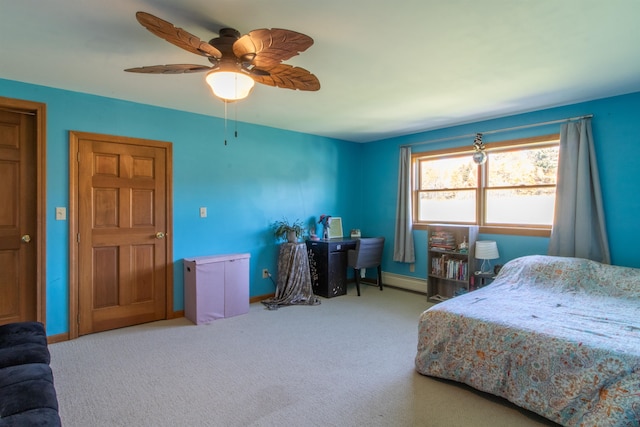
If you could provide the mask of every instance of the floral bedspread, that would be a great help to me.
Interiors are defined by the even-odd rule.
[[[528,256],[513,260],[506,264],[494,282],[488,286],[441,303],[424,312],[420,317],[416,368],[421,374],[454,380],[505,398],[514,403],[565,426],[640,426],[640,269],[606,265],[583,259],[542,256]]]

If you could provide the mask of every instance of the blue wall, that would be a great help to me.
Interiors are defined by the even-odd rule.
[[[362,229],[373,230],[387,237],[391,243],[385,252],[384,271],[421,278],[426,277],[426,252],[427,240],[426,231],[414,230],[416,250],[415,273],[409,272],[409,265],[392,261],[395,209],[397,192],[398,154],[400,145],[411,144],[413,153],[452,147],[471,146],[474,138],[456,139],[438,143],[419,144],[420,142],[460,136],[486,131],[502,129],[557,120],[589,114],[593,114],[592,125],[603,196],[606,224],[613,264],[640,268],[640,257],[634,249],[640,240],[640,227],[637,222],[640,211],[640,135],[636,124],[640,119],[640,93],[626,95],[468,124],[369,143],[364,147],[363,164],[375,167],[376,172],[368,175],[369,180],[362,189],[364,210]],[[503,235],[480,235],[480,238],[497,241],[501,258],[495,263],[502,263],[520,256],[532,254],[546,254],[549,238]],[[556,124],[515,131],[494,133],[482,137],[485,143],[559,132],[560,124]]]
[[[49,335],[68,332],[68,221],[55,221],[55,206],[69,206],[68,132],[72,130],[168,141],[173,143],[174,239],[174,310],[183,310],[182,259],[186,257],[242,252],[251,253],[250,294],[256,296],[274,292],[273,282],[260,278],[263,267],[276,272],[277,246],[270,229],[271,222],[284,217],[314,222],[320,214],[342,216],[345,233],[352,228],[361,228],[364,235],[382,235],[387,238],[383,266],[383,271],[421,278],[426,277],[426,231],[414,231],[417,262],[413,273],[407,265],[392,261],[399,145],[566,118],[586,114],[594,114],[593,128],[602,184],[605,212],[613,264],[640,267],[640,259],[634,246],[640,239],[636,218],[640,212],[640,135],[633,126],[640,116],[640,93],[616,97],[416,134],[364,144],[359,144],[238,122],[239,138],[228,135],[228,145],[224,146],[224,122],[216,118],[0,79],[0,96],[47,103],[47,325]],[[498,242],[502,263],[522,255],[547,253],[548,238],[495,235],[487,235]],[[560,125],[487,135],[482,140],[489,142],[556,132]],[[460,146],[471,146],[472,139],[413,146],[414,152]],[[208,207],[208,218],[199,218],[199,206]]]
[[[353,195],[358,193],[361,187],[360,159],[363,146],[359,144],[238,122],[238,139],[229,131],[228,145],[224,146],[224,123],[221,119],[0,79],[0,96],[46,103],[47,107],[47,274],[47,330],[50,335],[68,332],[69,268],[68,221],[55,221],[55,207],[69,205],[69,130],[169,141],[173,143],[174,248],[174,310],[183,310],[183,293],[182,258],[231,253],[251,253],[250,294],[254,296],[272,293],[275,289],[272,281],[261,277],[263,267],[276,272],[278,246],[270,227],[273,221],[286,217],[291,220],[316,221],[320,214],[341,215],[345,229],[352,228],[361,222],[361,203]],[[208,218],[199,218],[200,206],[208,207]]]

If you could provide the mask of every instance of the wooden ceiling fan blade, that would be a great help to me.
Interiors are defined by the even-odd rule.
[[[256,69],[252,70],[251,75],[256,82],[267,85],[282,88],[294,89],[305,91],[316,91],[320,89],[320,83],[317,77],[305,69],[285,64],[279,64],[273,67]],[[264,75],[265,70],[268,74]]]
[[[199,65],[195,64],[170,64],[166,65],[162,65],[146,66],[134,68],[126,69],[123,71],[139,73],[156,74],[177,74],[201,72],[208,71],[212,69],[212,67]]]
[[[157,36],[175,45],[192,53],[204,56],[218,58],[222,56],[221,52],[216,48],[181,28],[176,27],[169,22],[145,12],[137,12],[136,17],[140,24]]]
[[[262,29],[254,30],[238,39],[233,46],[233,51],[236,57],[241,58],[249,57],[255,54],[252,64],[260,68],[272,67],[287,59],[297,55],[313,45],[313,39],[307,35],[290,30],[273,28],[275,29]]]

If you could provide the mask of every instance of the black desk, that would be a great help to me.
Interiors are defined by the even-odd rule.
[[[312,287],[314,294],[329,298],[346,294],[347,286],[347,250],[356,248],[356,239],[344,238],[336,238],[334,239],[307,240],[306,244],[308,253]]]

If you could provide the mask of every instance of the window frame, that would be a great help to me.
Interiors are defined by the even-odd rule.
[[[476,204],[475,222],[445,222],[449,224],[479,225],[479,233],[504,234],[549,237],[551,232],[551,225],[536,225],[486,224],[486,193],[488,189],[495,189],[504,188],[509,189],[518,188],[516,186],[486,187],[488,180],[486,163],[477,167]],[[420,189],[420,161],[425,159],[434,158],[461,157],[467,155],[471,156],[474,151],[473,147],[459,147],[425,152],[412,153],[411,166],[411,173],[413,213],[413,229],[426,230],[429,225],[444,222],[418,221],[418,209],[420,193],[426,190]],[[516,139],[484,144],[488,157],[487,162],[490,162],[491,152],[512,151],[528,148],[540,148],[552,146],[559,146],[559,133]],[[533,186],[538,187],[557,188],[557,184],[544,184]],[[470,188],[452,188],[438,191],[446,191],[466,190]]]

